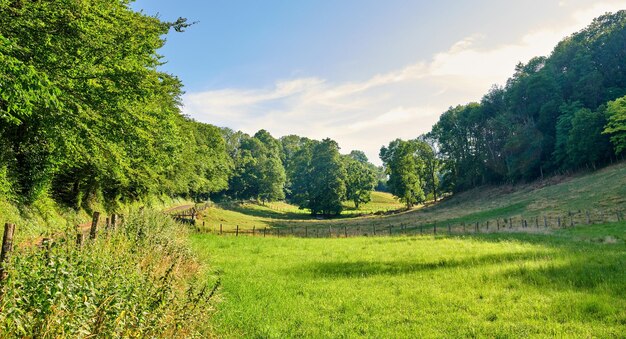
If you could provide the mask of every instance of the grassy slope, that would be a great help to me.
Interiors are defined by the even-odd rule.
[[[418,237],[326,239],[227,237],[196,235],[191,240],[201,258],[211,263],[214,275],[222,278],[221,302],[211,324],[219,337],[344,337],[359,336],[382,337],[392,334],[399,337],[474,336],[563,336],[567,337],[620,336],[626,333],[626,223],[586,226],[557,231],[554,235],[504,234],[446,238]],[[596,241],[612,233],[612,242]]]
[[[441,223],[481,222],[498,218],[533,218],[540,215],[554,220],[558,216],[563,216],[570,211],[591,210],[592,217],[599,218],[597,211],[626,210],[626,163],[612,166],[591,174],[565,178],[552,178],[544,182],[514,186],[484,187],[456,195],[440,203],[426,207],[419,207],[410,211],[390,215],[374,215],[326,220],[314,220],[294,207],[290,209],[271,209],[258,206],[254,209],[247,207],[227,211],[217,208],[208,212],[207,228],[223,223],[225,228],[230,228],[238,224],[241,228],[262,227],[315,227],[342,226],[357,227],[415,225],[429,224],[434,222]],[[377,204],[378,210],[396,209],[401,205],[395,201],[384,203],[380,199],[370,204]],[[614,216],[602,216],[606,220]],[[369,208],[367,204],[361,208]]]
[[[294,223],[304,223],[316,225],[326,225],[329,221],[317,220],[310,216],[308,211],[299,209],[295,206],[282,202],[275,202],[262,205],[252,203],[223,205],[205,210],[202,219],[205,223],[204,229],[214,231],[219,229],[220,223],[226,231],[234,228],[238,225],[241,229],[245,229],[269,227],[287,227]],[[345,203],[346,210],[343,215],[339,220],[357,219],[354,215],[376,213],[374,212],[396,210],[404,206],[389,193],[379,192],[372,192],[372,201],[359,207],[359,209],[355,209],[352,202]],[[330,222],[336,222],[335,219]]]

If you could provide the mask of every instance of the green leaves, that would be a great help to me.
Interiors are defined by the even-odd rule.
[[[608,118],[608,122],[603,132],[610,135],[610,139],[614,146],[616,155],[626,151],[626,96],[625,96],[608,103],[607,106],[606,111]]]

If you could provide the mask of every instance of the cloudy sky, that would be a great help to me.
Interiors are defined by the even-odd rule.
[[[183,112],[199,121],[232,128],[252,134],[263,127],[277,137],[292,133],[317,139],[329,137],[339,142],[344,154],[356,148],[365,151],[372,162],[379,164],[378,153],[381,146],[396,138],[414,138],[428,131],[447,107],[479,100],[493,84],[504,84],[518,62],[527,62],[532,56],[548,55],[558,41],[588,25],[596,16],[626,8],[626,0],[537,0],[515,1],[487,0],[478,1],[364,0],[247,0],[176,0],[138,0],[131,6],[170,21],[180,16],[199,22],[183,33],[170,33],[166,46],[160,52],[167,61],[162,70],[178,75],[185,85]]]

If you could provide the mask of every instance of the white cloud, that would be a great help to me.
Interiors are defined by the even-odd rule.
[[[580,30],[590,23],[593,18],[608,11],[615,11],[626,7],[626,1],[614,1],[605,3],[597,3],[588,8],[572,12],[570,23],[557,27],[545,27],[532,30],[518,41],[489,48],[478,48],[477,42],[486,42],[489,38],[482,35],[474,34],[452,45],[448,50],[434,55],[431,60],[422,60],[392,72],[374,75],[362,82],[333,83],[329,80],[314,78],[301,78],[277,81],[272,87],[255,89],[222,89],[188,94],[184,96],[184,112],[199,120],[252,133],[262,128],[266,129],[276,136],[295,134],[316,138],[330,137],[339,142],[345,152],[355,149],[364,150],[372,162],[379,163],[378,152],[381,146],[396,138],[412,138],[430,130],[440,114],[450,106],[478,100],[495,83],[503,84],[512,74],[517,63],[539,55],[548,55],[556,44],[566,36]],[[562,1],[562,7],[568,6]]]

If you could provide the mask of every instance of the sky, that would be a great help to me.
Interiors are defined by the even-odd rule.
[[[252,134],[264,128],[276,137],[292,134],[318,139],[329,137],[337,141],[343,154],[355,149],[364,151],[372,163],[380,164],[379,149],[396,138],[411,139],[429,131],[440,115],[450,107],[479,100],[495,84],[504,85],[519,62],[526,62],[533,57],[548,55],[560,40],[584,28],[597,16],[626,8],[626,0],[536,0],[514,1],[488,0],[428,0],[245,0],[139,0],[130,5],[135,9],[171,22],[182,16],[196,23],[183,33],[172,32],[166,36],[167,43],[159,52],[163,57],[162,70],[178,76],[184,84],[183,113],[199,121]]]

